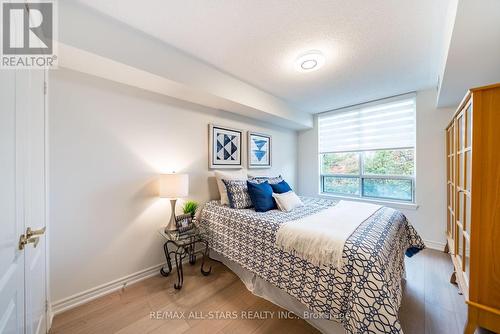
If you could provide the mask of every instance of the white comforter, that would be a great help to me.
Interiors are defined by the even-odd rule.
[[[281,225],[276,235],[276,245],[286,251],[294,253],[316,265],[331,265],[337,267],[343,266],[342,254],[345,242],[358,226],[380,209],[381,206],[367,203],[348,201],[341,201],[336,205],[309,216],[285,223]]]

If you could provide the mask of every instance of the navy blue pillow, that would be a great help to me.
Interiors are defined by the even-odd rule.
[[[283,180],[283,181],[280,182],[276,184],[270,184],[270,185],[272,188],[273,192],[278,194],[285,193],[292,190],[288,183]]]
[[[273,192],[273,188],[271,186],[267,181],[260,183],[256,183],[247,181],[248,192],[256,212],[265,212],[276,208],[275,202],[272,196]]]

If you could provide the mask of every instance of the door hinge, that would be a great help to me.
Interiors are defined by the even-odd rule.
[[[44,87],[43,85],[44,89],[43,87],[44,93],[44,95],[47,95],[47,86],[48,86],[46,81],[44,81]]]

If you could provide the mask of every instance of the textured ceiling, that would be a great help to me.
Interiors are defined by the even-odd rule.
[[[126,0],[81,0],[82,3],[159,39],[213,66],[284,100],[292,106],[301,110],[313,113],[424,88],[436,86],[442,52],[448,0],[327,0],[220,0],[216,1],[198,0],[169,1],[161,0],[136,1]],[[323,51],[326,57],[325,66],[316,72],[300,73],[294,69],[294,61],[299,54],[312,49]]]

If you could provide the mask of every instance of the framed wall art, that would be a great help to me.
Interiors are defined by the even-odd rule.
[[[262,134],[248,131],[248,168],[270,168],[272,164],[272,139],[271,135]]]
[[[230,128],[211,124],[209,124],[209,168],[215,169],[234,168],[241,168],[242,164],[241,160],[242,154],[242,131],[240,130]]]

